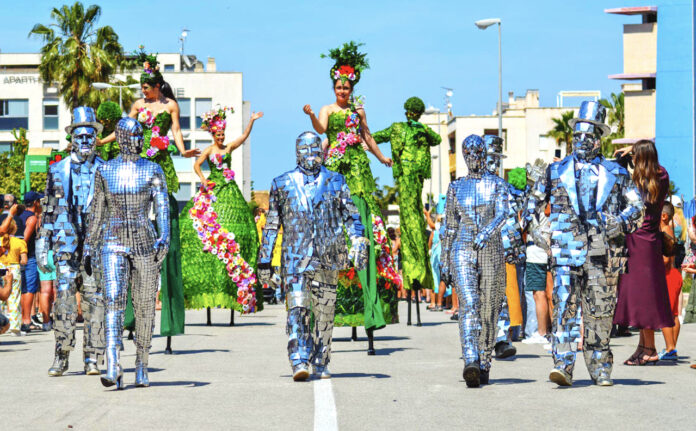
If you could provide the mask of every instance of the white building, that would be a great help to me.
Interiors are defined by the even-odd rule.
[[[64,128],[71,123],[71,113],[54,87],[43,83],[39,76],[40,54],[12,54],[0,53],[0,151],[8,151],[13,141],[12,128],[26,128],[30,147],[48,147],[63,150],[67,144]],[[250,103],[242,99],[242,72],[217,72],[214,58],[209,58],[205,66],[193,56],[182,56],[178,54],[158,54],[158,60],[165,79],[172,87],[180,107],[180,122],[186,148],[196,147],[202,149],[212,144],[212,139],[209,133],[200,129],[201,115],[219,105],[232,107],[236,112],[227,118],[227,138],[231,140],[242,133],[250,117]],[[236,180],[246,199],[250,199],[251,189],[251,144],[247,141],[232,153],[232,168],[236,174]],[[193,159],[186,159],[175,155],[174,161],[181,185],[180,191],[175,195],[181,205],[195,194],[199,180],[193,171]],[[139,79],[139,71],[132,74],[134,78]]]

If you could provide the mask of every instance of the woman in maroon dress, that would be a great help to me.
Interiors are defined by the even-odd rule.
[[[654,330],[674,325],[671,312],[662,256],[662,241],[660,231],[660,220],[663,204],[669,188],[669,176],[666,170],[659,165],[657,151],[653,142],[648,140],[641,140],[633,146],[633,159],[635,167],[633,174],[633,180],[640,191],[645,204],[645,214],[642,226],[633,233],[626,236],[628,255],[627,273],[621,275],[618,288],[618,300],[613,323],[641,328],[639,344],[633,355],[623,363],[627,365],[638,365],[653,364],[658,361],[654,338]]]

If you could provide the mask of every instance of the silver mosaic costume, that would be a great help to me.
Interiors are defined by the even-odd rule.
[[[83,357],[86,374],[99,374],[98,366],[104,351],[104,306],[101,286],[95,282],[94,277],[86,272],[81,265],[82,253],[94,191],[93,184],[96,171],[105,162],[95,155],[96,136],[103,128],[96,120],[94,112],[90,107],[77,107],[73,113],[73,123],[65,129],[71,134],[72,149],[70,156],[50,166],[47,176],[45,195],[42,204],[44,210],[36,242],[37,263],[43,272],[50,272],[49,251],[52,250],[56,271],[56,293],[53,308],[53,325],[55,332],[55,361],[49,372],[49,376],[60,376],[68,369],[68,354],[75,348],[75,331],[78,312],[76,293],[81,292],[81,307],[84,320],[83,337]]]
[[[485,167],[485,146],[480,136],[470,135],[463,141],[462,148],[469,174],[450,183],[447,194],[445,234],[442,243],[442,260],[441,275],[443,279],[451,279],[459,297],[459,312],[460,334],[465,367],[465,379],[470,386],[478,386],[479,372],[487,374],[490,368],[491,355],[496,339],[498,317],[505,290],[505,273],[503,252],[500,230],[508,215],[507,184],[500,177],[488,173]],[[466,375],[471,366],[475,366],[475,384],[471,384]]]
[[[612,370],[613,358],[609,345],[609,338],[616,301],[616,283],[610,280],[625,269],[626,251],[623,245],[623,236],[637,229],[642,217],[643,204],[639,192],[623,167],[598,155],[601,135],[608,133],[608,127],[604,124],[605,110],[598,102],[582,102],[578,118],[571,120],[570,124],[574,129],[574,152],[559,162],[551,164],[543,177],[536,180],[529,202],[529,210],[540,214],[549,200],[551,205],[550,222],[550,238],[545,238],[551,249],[551,270],[554,282],[552,327],[554,368],[549,378],[560,385],[571,385],[580,327],[578,312],[581,307],[584,331],[583,353],[591,378],[598,384],[611,385],[610,375]]]
[[[288,355],[294,373],[306,373],[308,364],[313,363],[316,373],[322,373],[330,360],[330,347],[334,318],[338,271],[348,267],[352,258],[358,268],[364,268],[367,257],[367,241],[358,211],[350,197],[350,192],[342,175],[328,170],[322,166],[323,159],[320,138],[312,132],[305,132],[298,137],[296,145],[297,168],[274,179],[270,190],[269,209],[258,260],[260,282],[268,282],[271,276],[270,269],[273,249],[280,227],[283,231],[281,263],[281,277],[287,293],[287,308]],[[344,229],[348,232],[352,245],[350,252],[347,250]],[[309,331],[312,312],[314,316],[314,332]]]
[[[148,357],[154,327],[155,303],[162,262],[168,251],[170,237],[168,196],[164,174],[160,166],[140,157],[143,143],[143,131],[141,125],[131,117],[119,120],[116,130],[116,136],[121,152],[118,157],[107,162],[96,171],[94,201],[86,243],[86,267],[93,259],[103,280],[106,308],[106,345],[107,371],[101,382],[107,387],[117,383],[117,389],[122,387],[122,372],[119,362],[119,355],[128,287],[131,287],[136,324],[135,338],[136,350],[136,386],[149,386],[147,371]],[[153,205],[157,228],[151,223],[148,216]]]

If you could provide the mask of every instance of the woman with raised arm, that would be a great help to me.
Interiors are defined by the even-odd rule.
[[[397,270],[393,267],[381,214],[373,195],[376,186],[366,151],[373,153],[378,160],[387,166],[392,166],[392,160],[382,154],[370,132],[364,107],[358,98],[353,96],[354,87],[360,80],[361,72],[369,67],[365,54],[357,51],[361,45],[351,41],[338,48],[330,50],[328,56],[335,61],[330,73],[336,102],[322,107],[317,117],[309,104],[304,106],[303,111],[310,117],[313,128],[320,134],[326,133],[328,139],[325,151],[325,167],[344,175],[352,197],[358,209],[365,227],[373,226],[365,231],[371,244],[367,269],[357,272],[362,292],[354,281],[352,269],[339,282],[336,315],[336,326],[357,326],[364,325],[371,340],[373,330],[382,328],[396,319],[396,290],[401,282]],[[364,310],[352,298],[360,293],[363,297]],[[381,296],[390,301],[384,305]],[[374,354],[374,349],[370,348],[367,354]],[[389,315],[385,323],[385,310]]]
[[[218,307],[232,309],[231,326],[235,309],[243,313],[256,312],[255,273],[258,245],[257,230],[252,213],[235,180],[235,173],[230,169],[232,152],[246,141],[250,134],[255,121],[263,116],[262,112],[252,114],[249,123],[241,136],[225,144],[226,117],[234,113],[233,108],[220,108],[204,114],[202,128],[210,132],[215,143],[205,149],[194,164],[194,170],[200,179],[201,189],[180,214],[183,284],[186,309],[208,308],[207,324],[211,325],[210,308]],[[210,167],[210,174],[207,179],[200,168],[207,159]]]
[[[141,155],[160,165],[165,175],[169,197],[171,240],[169,251],[161,269],[161,284],[160,297],[162,304],[160,334],[169,337],[183,333],[185,313],[181,269],[181,256],[179,240],[179,229],[178,206],[174,195],[179,189],[179,182],[171,155],[177,151],[184,157],[190,158],[200,155],[199,149],[185,150],[179,119],[179,106],[171,88],[160,73],[156,56],[146,54],[141,44],[137,60],[144,65],[140,78],[141,89],[144,97],[133,103],[129,116],[138,120],[144,128],[144,144]],[[131,330],[134,326],[131,302],[129,299],[125,327]],[[98,142],[101,145],[115,141],[115,132]],[[171,353],[170,338],[168,338],[165,353]],[[174,146],[167,135],[170,129],[174,138]]]

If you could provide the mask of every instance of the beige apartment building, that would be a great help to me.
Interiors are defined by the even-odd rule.
[[[0,151],[8,151],[13,141],[12,128],[26,128],[31,148],[41,148],[64,149],[67,144],[64,128],[71,123],[71,112],[58,94],[56,87],[43,82],[39,76],[40,53],[0,53]],[[158,60],[165,79],[172,87],[180,107],[180,122],[186,148],[196,147],[203,149],[213,143],[209,133],[200,129],[201,115],[219,105],[234,107],[235,113],[227,117],[227,137],[240,136],[250,117],[250,103],[243,100],[242,86],[243,76],[241,72],[221,72],[216,70],[215,60],[209,57],[205,65],[194,56],[176,54],[158,54]],[[251,157],[250,142],[248,141],[232,153],[232,168],[236,174],[236,180],[246,199],[250,199],[251,189]],[[199,180],[193,171],[193,160],[174,155],[174,163],[180,180],[181,190],[175,195],[181,206],[195,194]],[[131,74],[138,80],[139,71]]]

